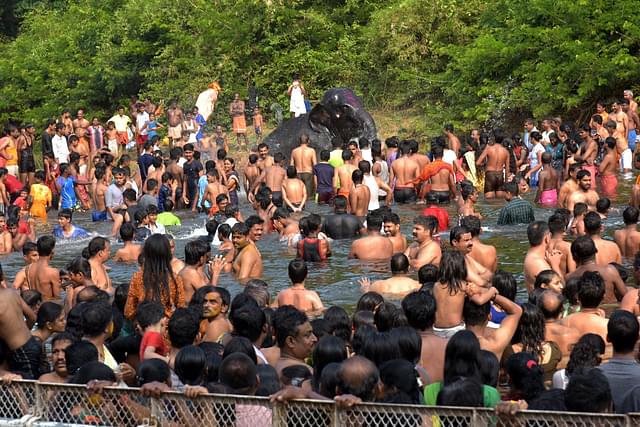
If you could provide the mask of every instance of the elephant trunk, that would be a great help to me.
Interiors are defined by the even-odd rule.
[[[358,120],[362,127],[361,133],[358,137],[365,138],[369,141],[372,141],[377,138],[377,131],[375,123],[371,116],[365,109],[360,109],[355,112],[355,116]]]

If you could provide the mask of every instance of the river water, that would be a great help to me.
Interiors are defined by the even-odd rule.
[[[309,275],[306,286],[317,291],[326,306],[341,305],[351,312],[362,292],[357,281],[362,275],[374,279],[388,277],[388,263],[364,264],[347,258],[352,240],[333,241],[331,246],[333,254],[329,261],[322,263],[309,263]],[[503,200],[486,201],[481,195],[477,207],[483,216],[483,231],[481,238],[484,242],[496,246],[498,253],[498,268],[515,273],[519,286],[519,299],[524,298],[523,277],[523,260],[528,247],[525,226],[496,227],[499,209],[505,204]],[[257,243],[263,257],[264,269],[264,280],[268,283],[273,299],[277,292],[289,285],[287,267],[289,261],[295,257],[295,252],[278,241],[277,233],[271,233]],[[168,227],[168,231],[175,235],[177,257],[184,259],[184,244],[195,236],[205,234],[204,225],[206,218],[203,214],[195,215],[190,212],[182,211],[176,213],[182,218],[182,227]],[[630,174],[625,177],[619,177],[618,195],[612,198],[612,208],[608,218],[604,222],[606,236],[612,236],[613,231],[622,227],[622,211],[628,202],[633,178]],[[62,269],[74,257],[79,256],[90,239],[60,241],[56,244],[55,255],[51,265]],[[421,212],[425,205],[399,205],[392,208],[401,217],[403,234],[411,241],[412,219]],[[128,280],[137,269],[136,265],[109,261],[110,276],[115,286]],[[89,213],[74,213],[74,223],[99,235],[109,235],[111,223],[93,223]],[[13,253],[0,260],[10,287],[16,273],[24,264],[21,253]],[[234,295],[243,290],[231,274],[225,274],[220,281],[220,285],[226,287]],[[56,211],[50,211],[48,224],[38,224],[37,236],[47,233],[56,223]],[[552,214],[553,209],[534,206],[536,220],[545,220]],[[309,203],[306,210],[323,215],[330,212],[330,208]],[[241,197],[241,210],[245,218],[253,212],[245,198]],[[456,206],[452,204],[447,207],[452,222],[457,220]],[[112,240],[112,254],[122,245],[118,241]],[[523,197],[532,202],[535,193],[531,191]],[[448,242],[448,233],[442,233],[443,241]]]

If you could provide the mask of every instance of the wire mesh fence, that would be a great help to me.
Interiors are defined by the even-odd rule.
[[[85,386],[40,383],[32,381],[17,381],[0,385],[0,426],[7,425],[57,426],[68,425],[118,426],[261,427],[384,427],[388,426],[419,427],[621,427],[640,426],[640,414],[617,415],[558,412],[524,411],[508,417],[498,416],[493,410],[481,408],[436,407],[413,405],[364,404],[342,409],[331,401],[305,400],[273,404],[266,398],[225,395],[205,395],[189,398],[178,392],[167,392],[158,398],[145,397],[137,388],[105,388],[99,393],[91,393]]]

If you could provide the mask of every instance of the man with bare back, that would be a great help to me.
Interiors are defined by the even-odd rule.
[[[366,216],[367,222],[367,235],[356,240],[352,243],[350,252],[348,257],[366,261],[375,260],[388,260],[393,254],[393,245],[389,239],[383,236],[380,232],[383,223],[383,219],[382,215],[370,214]]]
[[[249,155],[248,162],[244,169],[243,174],[243,184],[246,194],[250,193],[257,179],[260,175],[260,171],[258,167],[257,168],[258,155],[254,153]]]
[[[623,218],[625,226],[623,229],[614,231],[614,239],[621,251],[622,256],[630,258],[634,257],[640,250],[640,233],[637,228],[638,220],[640,215],[640,211],[637,207],[629,206],[623,211]]]
[[[609,116],[609,120],[605,125],[610,136],[616,138],[618,155],[620,155],[620,169],[624,172],[631,171],[632,165],[632,154],[628,144],[629,118],[622,108],[622,101],[613,102],[613,112]],[[614,129],[610,122],[615,122],[615,129]]]
[[[353,185],[352,178],[352,174],[358,168],[353,162],[353,155],[351,151],[347,150],[342,150],[342,157],[344,164],[335,168],[334,179],[333,186],[337,195],[343,196],[349,200],[349,196]]]
[[[35,263],[29,265],[25,268],[26,280],[30,289],[34,289],[38,291],[42,294],[43,301],[50,301],[61,302],[60,296],[61,284],[59,270],[50,266],[49,264],[54,255],[55,239],[52,235],[43,235],[37,241],[37,247],[39,258]]]
[[[535,198],[535,201],[540,204],[547,207],[554,207],[557,205],[558,197],[559,181],[558,174],[551,164],[552,158],[551,153],[547,152],[543,153],[541,158],[542,164],[542,168],[538,175],[538,186]]]
[[[363,174],[361,170],[358,169],[352,172],[352,180],[353,186],[349,194],[350,212],[361,220],[365,218],[368,212],[370,197],[371,196],[369,187],[363,183]]]
[[[461,147],[460,141],[454,133],[454,128],[452,124],[445,124],[443,131],[448,141],[449,149],[455,152],[457,158],[460,156],[460,145]]]
[[[35,315],[22,299],[17,291],[13,289],[0,289],[0,338],[7,346],[11,353],[9,360],[9,369],[16,374],[21,375],[23,379],[38,379],[40,372],[39,366],[42,352],[42,345],[36,338],[32,336],[28,327],[24,320],[25,316],[29,318],[35,318]]]
[[[391,171],[390,182],[393,183],[395,179],[395,185],[390,185],[394,189],[393,193],[395,202],[399,204],[415,202],[417,197],[415,183],[420,174],[419,164],[409,157],[410,153],[410,145],[405,141],[400,144],[399,151],[400,157],[393,161],[391,165]]]
[[[455,194],[456,191],[453,168],[447,162],[443,161],[444,149],[441,145],[435,144],[432,148],[432,152],[434,160],[420,172],[419,181],[424,182],[420,191],[420,204],[426,199],[430,204],[447,204]]]
[[[182,135],[182,123],[184,118],[182,109],[178,106],[176,100],[172,100],[169,107],[166,112],[167,116],[168,124],[168,136],[174,144],[181,139]]]
[[[308,199],[313,197],[314,191],[313,168],[317,161],[315,149],[311,148],[309,145],[309,138],[307,134],[302,134],[300,137],[300,145],[292,150],[290,164],[296,167],[298,174],[298,178],[304,182],[306,189]]]
[[[286,171],[287,177],[282,183],[282,196],[285,206],[289,208],[290,211],[295,212],[300,212],[302,211],[307,200],[306,187],[303,181],[298,178],[295,166],[288,166]]]
[[[486,147],[476,161],[476,165],[483,165],[486,160],[485,171],[485,175],[484,194],[486,199],[499,198],[504,197],[504,183],[505,177],[510,177],[509,162],[509,152],[504,146],[495,142],[495,138],[490,138]]]
[[[595,178],[597,170],[595,162],[598,152],[598,145],[591,135],[591,130],[588,125],[584,125],[579,128],[578,133],[583,142],[580,145],[579,152],[574,157],[576,161],[583,162],[582,168],[590,172],[592,177]]]
[[[611,137],[607,137],[605,140],[605,154],[599,166],[600,186],[601,192],[605,195],[615,195],[618,184],[617,175],[616,177],[618,164],[617,157],[617,142],[615,138]]]

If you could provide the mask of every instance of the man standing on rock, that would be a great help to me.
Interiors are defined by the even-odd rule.
[[[240,98],[238,92],[234,96],[234,101],[230,104],[229,111],[233,121],[232,124],[233,132],[236,136],[238,145],[240,145],[240,137],[242,136],[245,146],[248,142],[246,135],[245,103]]]
[[[307,198],[312,199],[314,192],[313,169],[317,162],[316,153],[315,149],[309,147],[309,138],[307,134],[302,134],[300,137],[300,145],[292,150],[290,164],[296,167],[298,178],[303,181],[306,188]]]
[[[168,128],[168,136],[173,144],[174,144],[180,140],[182,136],[182,129],[183,113],[182,109],[178,106],[176,101],[172,99],[170,106],[167,110]]]

